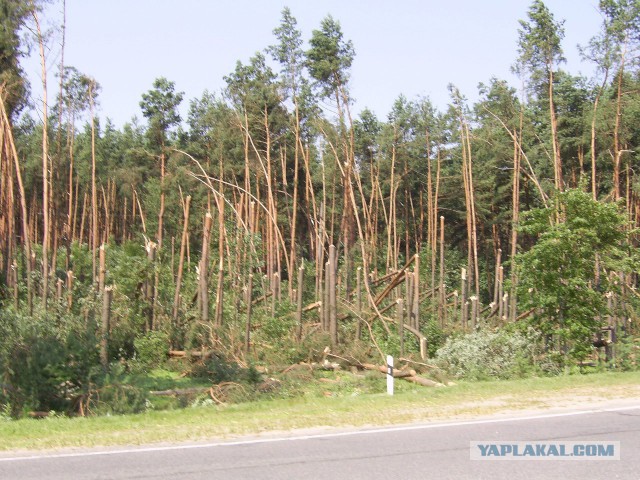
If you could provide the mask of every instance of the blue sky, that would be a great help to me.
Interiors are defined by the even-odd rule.
[[[453,83],[473,102],[477,97],[477,85],[494,77],[509,80],[516,88],[519,84],[509,71],[517,56],[518,19],[525,19],[531,0],[287,0],[66,0],[67,21],[65,63],[96,79],[102,86],[98,114],[120,126],[135,116],[142,118],[139,106],[141,95],[150,89],[155,78],[163,76],[175,82],[177,90],[186,92],[182,110],[185,117],[189,100],[201,96],[204,91],[219,92],[224,86],[223,77],[233,71],[238,60],[246,63],[252,55],[275,42],[273,31],[280,23],[282,8],[289,6],[306,42],[325,16],[330,14],[341,23],[345,38],[353,41],[356,55],[351,72],[351,93],[356,113],[367,106],[384,120],[400,93],[411,99],[421,96],[429,97],[438,108],[444,109],[449,101],[448,84]],[[565,20],[564,52],[568,62],[562,67],[574,74],[591,75],[592,65],[581,62],[576,45],[585,43],[599,31],[601,22],[596,0],[546,0],[546,4],[557,20]],[[61,47],[52,40],[47,54],[49,65],[49,84],[54,85]],[[32,59],[23,64],[34,85],[33,96],[36,103],[40,95],[38,65]],[[61,23],[62,0],[56,0],[46,11],[45,24]]]

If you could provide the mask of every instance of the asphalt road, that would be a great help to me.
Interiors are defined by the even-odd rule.
[[[434,424],[423,424],[377,429],[342,431],[304,435],[276,436],[199,444],[123,449],[94,450],[14,456],[7,454],[0,455],[0,479],[42,480],[57,479],[69,480],[108,479],[317,479],[547,479],[639,479],[640,475],[640,405],[627,407],[505,419],[501,418]],[[501,441],[582,441],[620,442],[620,460],[528,460],[508,461],[470,460],[470,441]]]

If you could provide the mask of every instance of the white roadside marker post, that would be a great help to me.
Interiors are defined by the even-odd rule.
[[[394,382],[393,371],[394,361],[393,356],[389,355],[387,357],[387,394],[392,395],[394,394]]]

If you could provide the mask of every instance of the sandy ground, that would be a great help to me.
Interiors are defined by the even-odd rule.
[[[469,402],[463,402],[439,407],[436,413],[431,409],[423,420],[449,420],[453,421],[465,419],[493,417],[524,416],[575,411],[594,410],[640,405],[640,384],[636,385],[621,385],[601,387],[593,386],[570,389],[564,389],[558,392],[551,392],[541,395],[538,391],[535,398],[518,395],[493,396],[484,400]]]

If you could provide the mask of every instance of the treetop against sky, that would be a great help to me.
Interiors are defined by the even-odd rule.
[[[120,125],[142,115],[138,105],[142,94],[149,89],[156,78],[163,76],[174,82],[178,91],[185,91],[185,100],[199,98],[205,90],[218,93],[224,86],[224,77],[234,70],[237,61],[246,62],[256,53],[277,42],[272,31],[279,25],[283,8],[288,5],[303,35],[303,48],[308,49],[312,30],[318,29],[323,18],[329,13],[340,23],[346,39],[354,42],[355,54],[351,74],[351,94],[358,112],[367,106],[383,119],[388,114],[395,99],[401,94],[410,97],[427,96],[441,109],[450,102],[447,85],[453,83],[470,100],[477,98],[477,85],[494,77],[509,80],[516,88],[520,84],[510,71],[517,57],[518,21],[526,18],[530,0],[500,0],[485,2],[466,0],[408,0],[398,3],[375,0],[346,2],[338,0],[311,2],[304,0],[277,0],[262,2],[246,0],[216,2],[152,0],[93,2],[66,0],[65,63],[96,79],[102,87],[98,114]],[[581,62],[576,44],[584,45],[598,32],[601,21],[596,0],[548,0],[544,2],[558,20],[566,20],[563,47],[567,63],[562,66],[573,74],[592,72],[592,65]],[[33,57],[25,62],[25,70],[31,79],[35,104],[40,94],[38,57],[34,48]],[[62,22],[62,1],[56,1],[47,7],[44,24],[59,26]],[[60,43],[52,40],[48,54],[49,75],[55,75],[60,57]],[[181,106],[186,112],[188,101]]]

